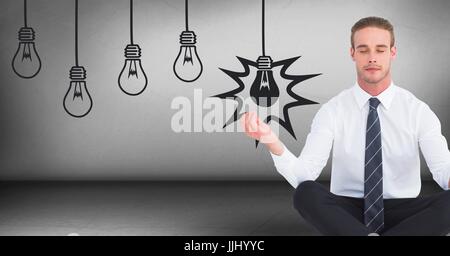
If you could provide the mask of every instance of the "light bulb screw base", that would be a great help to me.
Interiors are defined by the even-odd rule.
[[[133,44],[128,44],[125,49],[125,57],[128,59],[136,59],[141,57],[141,47],[140,49],[139,45]]]
[[[195,45],[196,43],[196,36],[194,32],[192,31],[183,31],[180,36],[180,44],[185,45]]]
[[[84,67],[82,66],[73,66],[70,71],[70,79],[73,80],[85,80],[86,78],[86,71]]]
[[[21,41],[27,42],[31,42],[35,40],[35,34],[34,30],[30,27],[21,27],[18,33],[18,39]]]
[[[272,64],[273,62],[270,56],[259,56],[257,60],[258,68],[258,69],[267,70],[272,68]]]

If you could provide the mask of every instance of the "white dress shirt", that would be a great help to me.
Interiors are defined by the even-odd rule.
[[[364,197],[364,175],[365,139],[370,95],[357,84],[334,97],[321,107],[314,118],[302,152],[298,158],[286,148],[281,156],[271,154],[278,172],[294,187],[306,180],[316,180],[327,162],[331,149],[333,147],[331,181],[330,189],[333,194],[360,198]],[[409,91],[391,84],[387,89],[377,96],[381,103],[377,110],[381,127],[384,198],[413,198],[418,196],[421,188],[421,182],[419,146],[434,179],[443,189],[447,190],[450,176],[450,154],[445,137],[442,136],[440,121],[428,105],[418,99]]]

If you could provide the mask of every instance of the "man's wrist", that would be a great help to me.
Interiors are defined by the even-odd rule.
[[[278,139],[274,142],[265,144],[268,149],[272,154],[277,155],[279,156],[283,154],[284,150],[284,148],[280,140]]]

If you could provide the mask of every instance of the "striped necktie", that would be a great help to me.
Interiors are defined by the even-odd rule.
[[[380,102],[377,98],[370,98],[369,103],[369,112],[367,121],[366,134],[365,163],[364,199],[364,224],[373,232],[380,232],[384,226],[384,216],[383,193],[383,177],[381,133],[380,122],[379,117],[377,112],[377,108]]]

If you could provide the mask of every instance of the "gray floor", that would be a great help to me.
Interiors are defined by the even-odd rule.
[[[319,235],[316,231],[299,216],[292,206],[292,189],[286,182],[0,182],[0,235],[66,235],[70,234],[87,235],[210,235],[276,235]],[[422,194],[433,193],[439,189],[435,183],[426,182],[422,189]]]

